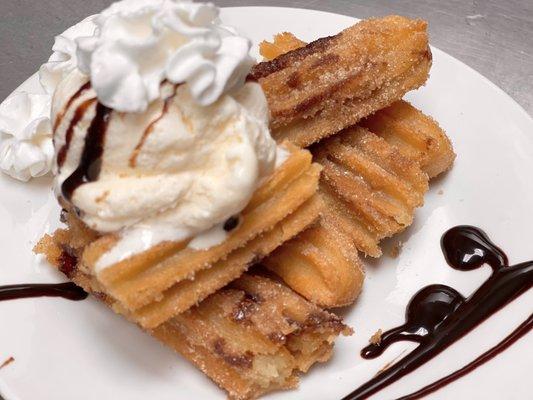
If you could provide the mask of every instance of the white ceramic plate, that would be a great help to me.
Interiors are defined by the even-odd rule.
[[[488,269],[469,272],[457,272],[446,266],[438,243],[443,232],[454,225],[471,224],[481,227],[509,254],[512,263],[533,259],[533,219],[533,120],[506,94],[473,70],[435,48],[431,78],[424,88],[408,95],[409,100],[439,121],[453,140],[458,158],[452,171],[432,184],[424,207],[417,212],[415,223],[400,238],[405,244],[399,257],[366,262],[367,276],[363,293],[355,306],[343,311],[347,323],[355,328],[355,336],[339,339],[332,362],[315,368],[303,379],[299,390],[269,395],[270,399],[337,399],[350,392],[413,345],[402,343],[393,346],[380,358],[369,362],[360,358],[359,351],[378,328],[388,329],[403,322],[405,305],[416,291],[430,283],[445,283],[468,295],[489,275]],[[81,302],[42,298],[0,302],[0,363],[12,355],[16,361],[0,370],[0,392],[7,400],[136,399],[216,399],[225,397],[224,393],[193,367],[93,299]],[[49,179],[44,178],[26,185],[0,176],[0,284],[63,281],[62,277],[33,255],[30,249],[44,232],[51,232],[57,225],[59,209],[51,192]],[[391,399],[411,392],[464,365],[498,342],[529,316],[533,306],[533,291],[529,291],[466,337],[420,369],[376,395],[375,399]],[[527,399],[533,394],[531,349],[533,336],[529,334],[504,353],[470,374],[428,397],[434,399]],[[289,30],[306,41],[333,34],[356,22],[349,17],[308,10],[260,7],[223,9],[223,19],[253,39],[256,44],[278,32]],[[36,91],[37,80],[34,75],[22,86]]]

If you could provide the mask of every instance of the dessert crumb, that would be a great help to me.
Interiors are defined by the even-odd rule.
[[[403,242],[401,241],[399,241],[395,243],[390,250],[389,255],[393,258],[397,258],[399,255],[401,251],[403,246]]]
[[[439,195],[443,195],[444,193],[445,192],[441,189],[436,193]]]
[[[11,356],[5,360],[1,365],[0,363],[0,369],[2,369],[10,364],[15,361],[14,357]]]
[[[372,336],[369,341],[370,343],[375,345],[379,345],[381,342],[382,333],[383,333],[381,329],[377,330]]]

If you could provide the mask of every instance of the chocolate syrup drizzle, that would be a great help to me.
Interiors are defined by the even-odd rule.
[[[153,131],[154,128],[157,123],[162,120],[164,116],[168,113],[170,105],[175,96],[176,96],[178,85],[176,85],[172,94],[164,100],[162,109],[160,115],[151,122],[144,131],[142,136],[140,140],[136,146],[129,160],[129,164],[132,169],[136,166],[138,156],[147,139]]]
[[[95,97],[85,101],[77,108],[67,129],[65,136],[65,144],[59,149],[57,157],[57,164],[60,169],[66,160],[66,156],[70,147],[73,136],[74,129],[81,120],[90,106],[96,102]]]
[[[68,283],[52,284],[25,284],[0,286],[0,301],[34,297],[61,297],[70,300],[77,301],[86,299],[88,295],[84,290],[73,283],[67,282]]]
[[[518,296],[533,286],[533,261],[523,263],[509,267],[507,257],[500,248],[493,244],[484,232],[472,226],[457,226],[443,234],[441,245],[446,260],[452,268],[463,271],[473,270],[485,264],[489,265],[493,271],[490,277],[467,299],[451,287],[443,285],[431,285],[419,291],[412,299],[407,307],[405,324],[384,333],[379,343],[371,344],[363,349],[361,353],[362,357],[369,359],[379,357],[393,342],[408,341],[419,343],[418,347],[394,365],[382,372],[347,396],[342,400],[356,400],[365,399],[413,371],[437,355]],[[410,395],[402,397],[403,400],[415,399],[434,391],[459,378],[496,355],[531,330],[533,323],[533,315],[499,344],[462,369]]]
[[[63,119],[65,114],[76,99],[80,97],[82,93],[83,93],[91,88],[91,84],[90,81],[80,87],[76,92],[68,101],[63,109],[58,115],[54,123],[53,130],[55,132]]]
[[[62,184],[62,193],[65,199],[70,201],[75,190],[84,183],[92,182],[97,180],[100,173],[102,162],[102,158],[109,117],[112,110],[100,103],[97,103],[95,116],[90,125],[87,132],[79,166]]]

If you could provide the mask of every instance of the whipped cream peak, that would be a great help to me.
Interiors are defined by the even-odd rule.
[[[96,27],[93,21],[97,15],[92,15],[75,25],[56,37],[52,48],[53,52],[48,61],[39,68],[39,79],[41,84],[47,93],[52,95],[60,81],[66,77],[70,72],[77,68],[78,63],[77,56],[77,46],[75,40],[79,37],[86,37],[94,35]]]
[[[16,92],[0,104],[0,170],[14,178],[23,181],[27,181],[31,178],[42,176],[49,172],[51,167],[54,151],[51,137],[50,114],[50,96],[43,94],[31,94],[24,92]]]
[[[124,0],[113,4],[94,19],[97,28],[94,36],[79,38],[77,42],[78,68],[89,77],[100,102],[106,106],[121,112],[144,112],[152,102],[160,97],[161,83],[166,80],[175,83],[186,83],[194,100],[202,106],[212,105],[221,96],[241,87],[254,61],[249,54],[251,44],[249,40],[234,33],[219,23],[219,9],[210,3],[195,3],[185,0]]]
[[[39,78],[42,88],[38,93],[33,93],[17,90],[0,104],[0,170],[14,178],[23,181],[27,181],[32,178],[46,175],[51,169],[53,164],[54,152],[52,141],[52,129],[50,121],[50,112],[51,98],[57,86],[62,79],[77,67],[76,46],[74,39],[79,36],[88,36],[94,33],[96,27],[92,22],[95,16],[91,16],[56,37],[52,54],[47,63],[43,64],[39,71]]]

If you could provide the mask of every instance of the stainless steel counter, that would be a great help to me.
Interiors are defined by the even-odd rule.
[[[395,13],[427,19],[430,23],[431,40],[432,44],[451,54],[480,72],[507,92],[533,116],[533,0],[453,0],[449,1],[427,0],[253,0],[213,0],[220,6],[262,5],[267,6],[285,6],[316,9],[349,15],[361,18]],[[54,36],[86,16],[97,12],[112,2],[111,0],[2,0],[0,7],[0,98],[4,98],[27,77],[32,74],[49,55]]]

